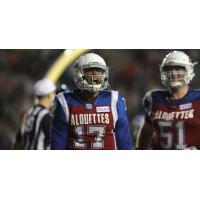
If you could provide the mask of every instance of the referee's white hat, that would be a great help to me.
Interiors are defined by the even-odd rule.
[[[43,79],[38,81],[37,81],[34,86],[33,91],[34,95],[37,96],[44,96],[49,94],[55,91],[56,90],[56,86],[51,80],[47,79]]]

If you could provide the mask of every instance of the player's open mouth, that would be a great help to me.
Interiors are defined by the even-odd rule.
[[[94,80],[93,78],[93,83],[99,84],[98,83],[100,82],[96,77]]]
[[[89,82],[93,84],[100,84],[101,82],[101,77],[96,75],[93,75],[90,80]]]

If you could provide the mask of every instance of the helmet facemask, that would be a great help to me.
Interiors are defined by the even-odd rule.
[[[184,67],[174,66],[174,70],[169,68],[173,68],[171,66],[169,67],[165,67],[164,71],[161,74],[161,79],[165,86],[173,88],[177,88],[189,83],[190,82],[189,79],[188,74],[185,68]]]

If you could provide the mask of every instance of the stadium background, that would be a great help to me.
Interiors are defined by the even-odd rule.
[[[6,144],[12,144],[15,140],[15,136],[20,126],[21,118],[24,112],[33,102],[32,87],[37,80],[43,78],[50,67],[65,50],[57,49],[48,50],[50,49],[30,50],[20,49],[18,50],[0,50],[0,129],[0,146]],[[141,122],[139,117],[143,112],[141,101],[146,91],[153,89],[162,88],[160,80],[159,65],[166,54],[172,50],[132,50],[118,49],[114,50],[108,49],[88,50],[97,53],[104,58],[109,68],[109,81],[112,89],[119,90],[126,99],[129,119],[131,130],[133,130],[137,124]],[[70,88],[74,88],[72,74],[72,65],[68,68],[67,68],[60,78],[57,83],[58,86],[64,83]],[[199,61],[200,55],[200,50],[183,50],[184,52],[189,54],[193,61]],[[196,75],[192,83],[192,87],[199,88],[200,86],[200,79],[199,81],[200,69],[198,65],[195,69]]]

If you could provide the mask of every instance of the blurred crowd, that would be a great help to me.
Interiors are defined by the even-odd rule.
[[[34,83],[43,77],[50,67],[60,55],[64,51],[60,49],[58,50],[53,49],[49,50],[45,49],[41,50],[36,49],[32,50],[18,49],[20,50],[0,50],[0,148],[5,149],[15,141],[15,137],[19,129],[22,115],[30,106],[33,102],[32,88]],[[90,50],[90,51],[98,54],[104,58],[109,68],[109,81],[112,89],[119,90],[126,100],[128,116],[132,132],[136,133],[138,128],[143,121],[143,116],[142,99],[145,93],[149,90],[162,88],[160,80],[159,65],[166,54],[172,50],[151,50],[117,49],[113,50],[109,49],[100,49],[98,50]],[[73,89],[72,66],[70,66],[62,75],[57,84],[60,85],[64,83],[71,89]],[[200,50],[183,50],[184,52],[189,54],[193,61],[199,61],[200,57]],[[199,81],[200,69],[198,64],[195,70],[196,76],[193,81],[192,86],[196,88],[200,88],[200,79]],[[135,137],[133,133],[133,138]]]

